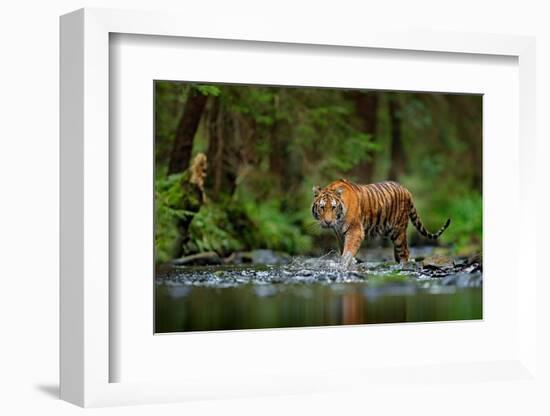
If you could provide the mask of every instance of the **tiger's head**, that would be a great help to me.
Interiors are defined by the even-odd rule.
[[[338,228],[344,220],[346,209],[342,198],[343,188],[331,189],[322,189],[318,187],[313,187],[314,198],[312,206],[312,215],[319,223],[322,228]]]

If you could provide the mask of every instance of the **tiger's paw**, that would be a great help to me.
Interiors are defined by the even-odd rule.
[[[344,268],[348,268],[356,263],[356,261],[352,254],[348,252],[347,252],[343,254],[341,258],[341,264]]]

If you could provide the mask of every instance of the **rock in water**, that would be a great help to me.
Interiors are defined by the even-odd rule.
[[[476,263],[480,265],[482,264],[482,253],[478,253],[469,257],[467,261],[467,264],[471,265]]]
[[[441,268],[446,268],[453,267],[454,263],[453,264],[453,259],[447,256],[439,255],[435,255],[424,258],[422,261],[422,267]]]

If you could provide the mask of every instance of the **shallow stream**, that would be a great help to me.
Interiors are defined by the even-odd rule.
[[[482,319],[482,273],[480,264],[462,259],[441,262],[413,261],[403,265],[382,261],[367,261],[344,269],[335,257],[327,256],[319,258],[293,258],[284,264],[252,264],[166,267],[157,272],[155,298],[155,333],[171,332],[340,325]]]

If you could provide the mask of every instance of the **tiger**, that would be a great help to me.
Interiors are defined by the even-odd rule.
[[[389,237],[393,244],[395,261],[399,263],[407,262],[409,258],[409,251],[407,243],[407,228],[409,219],[421,235],[430,239],[437,239],[449,227],[451,220],[447,219],[443,226],[435,233],[430,233],[422,223],[413,204],[411,192],[401,184],[391,181],[363,185],[357,184],[345,179],[339,179],[322,188],[314,186],[313,191],[314,197],[311,209],[312,215],[322,228],[333,229],[337,238],[343,264],[348,266],[355,261],[355,257],[364,239],[379,236]]]

